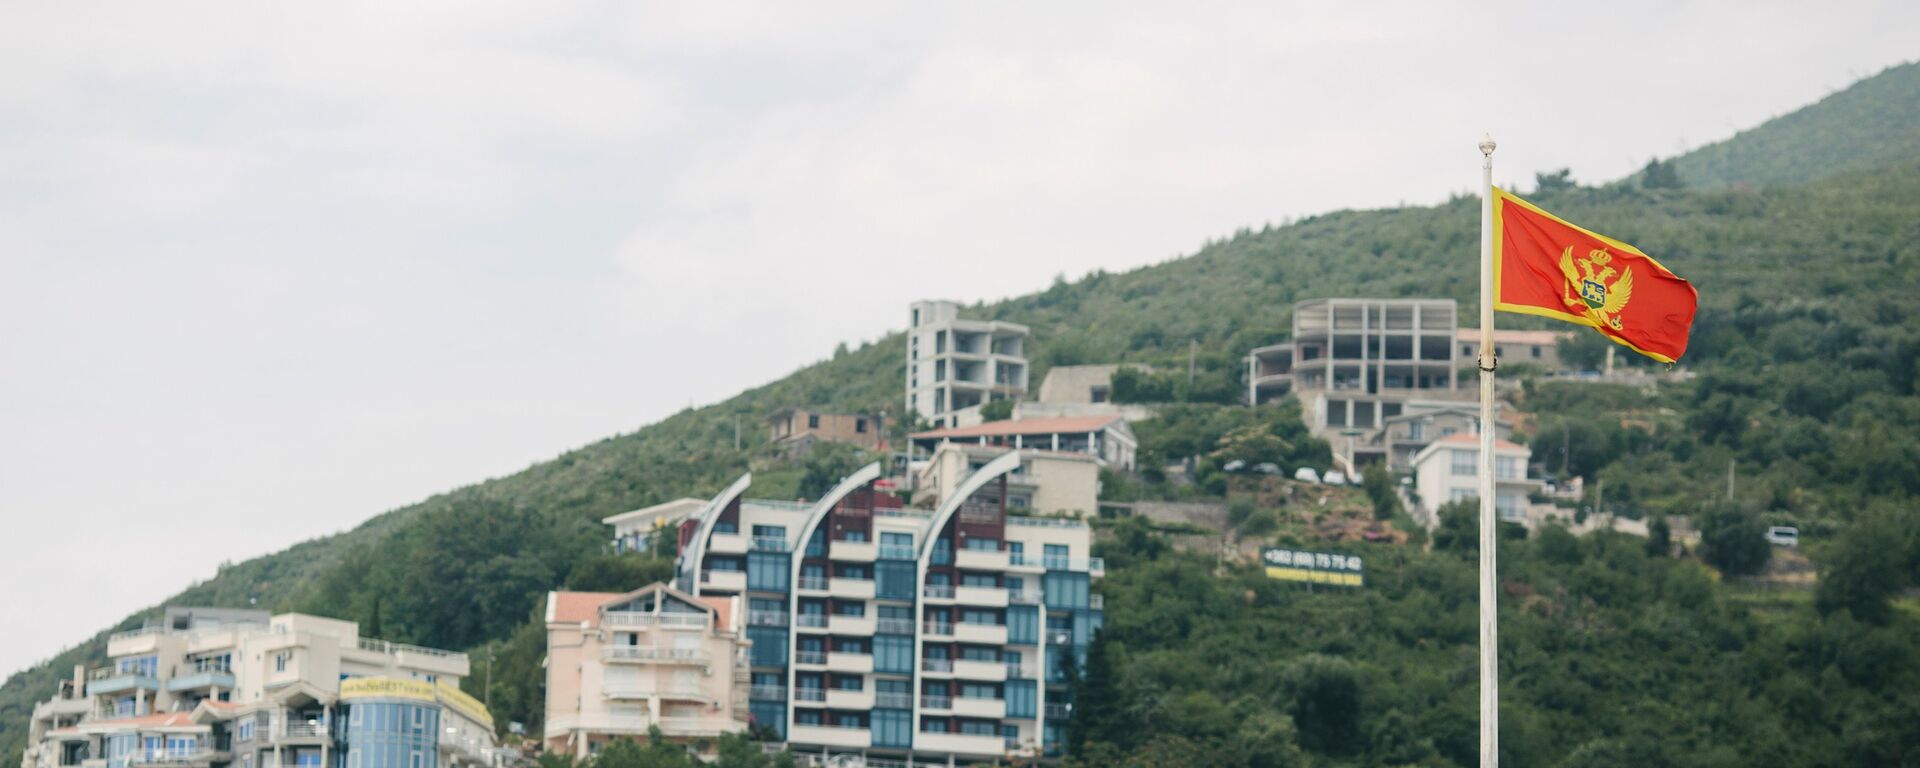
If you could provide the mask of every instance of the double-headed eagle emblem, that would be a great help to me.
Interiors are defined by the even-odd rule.
[[[1566,280],[1566,290],[1563,301],[1567,307],[1592,317],[1601,324],[1617,331],[1622,329],[1622,323],[1618,316],[1630,300],[1633,286],[1633,277],[1631,266],[1609,285],[1617,271],[1609,265],[1614,257],[1603,249],[1592,250],[1586,258],[1576,259],[1573,255],[1573,246],[1567,246],[1558,264]]]

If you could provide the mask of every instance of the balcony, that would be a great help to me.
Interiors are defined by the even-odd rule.
[[[990,735],[955,733],[937,733],[923,731],[915,735],[914,749],[920,751],[952,753],[958,755],[977,756],[984,759],[1003,756],[1005,748],[1004,739],[999,735]]]
[[[954,598],[955,588],[950,585],[927,585],[922,588],[922,598],[929,603],[940,603],[951,604]]]
[[[912,694],[904,691],[884,691],[875,693],[874,708],[907,709],[912,707]]]
[[[326,723],[315,720],[295,719],[283,722],[277,734],[282,740],[297,740],[324,739],[328,737],[328,727]]]
[[[763,536],[757,535],[752,537],[752,550],[756,552],[762,552],[785,553],[789,551],[789,545],[784,536]]]
[[[1071,708],[1071,704],[1053,703],[1047,703],[1044,710],[1045,718],[1051,720],[1066,720],[1070,718]]]
[[[870,689],[860,690],[851,690],[835,688],[829,688],[827,692],[827,706],[836,709],[863,711],[871,710],[875,703],[874,693]]]
[[[829,590],[829,580],[824,576],[801,576],[795,582],[796,590],[801,593],[827,594]]]
[[[950,637],[954,635],[954,628],[953,624],[947,622],[930,621],[922,623],[922,635],[928,637]]]
[[[707,552],[714,554],[743,555],[748,552],[748,537],[735,533],[715,533],[710,536]]]
[[[737,593],[746,591],[747,578],[744,571],[707,570],[701,573],[701,584],[703,588]]]
[[[883,545],[878,547],[878,558],[888,560],[916,560],[916,554],[913,547],[909,545]]]
[[[114,667],[108,666],[88,671],[86,689],[89,696],[139,690],[157,690],[160,685],[154,675],[133,671],[121,671]]]
[[[166,683],[166,689],[170,692],[182,692],[215,687],[231,690],[235,685],[235,677],[230,670],[207,667],[200,670],[184,670]]]
[[[1014,605],[1039,605],[1043,601],[1044,593],[1040,590],[1021,590],[1017,591],[1009,591],[1008,602]]]
[[[823,650],[814,650],[802,649],[796,651],[794,655],[794,666],[825,667],[828,660],[828,653]]]
[[[974,698],[963,696],[953,700],[953,713],[958,716],[994,719],[1005,718],[1006,708],[1004,700],[992,698]]]
[[[1003,645],[1007,643],[1008,633],[1006,626],[998,624],[980,624],[961,622],[955,626],[954,636],[958,641],[972,643],[994,645]]]
[[[165,628],[161,626],[151,626],[114,633],[108,637],[108,655],[114,657],[147,654],[157,650],[159,637],[165,634]]]
[[[953,697],[942,694],[922,694],[921,699],[921,708],[924,712],[933,713],[950,713],[953,705]]]
[[[664,717],[655,721],[665,735],[671,737],[715,737],[724,733],[744,730],[744,724],[730,720],[712,720],[695,717]]]
[[[748,618],[750,626],[759,626],[783,627],[789,625],[789,614],[783,611],[755,610],[750,610]]]
[[[954,672],[955,662],[950,659],[938,659],[928,658],[922,660],[921,666],[922,672],[929,676],[939,676],[943,677],[952,676]]]
[[[1049,629],[1045,634],[1046,644],[1058,646],[1068,645],[1072,644],[1072,633],[1069,631]]]
[[[875,582],[870,579],[860,579],[845,577],[835,577],[830,580],[829,594],[836,598],[852,600],[869,600],[874,599],[876,592]]]
[[[828,669],[835,672],[854,674],[872,674],[874,666],[873,657],[869,654],[841,652],[834,652],[828,655],[827,664]]]
[[[972,660],[962,658],[952,661],[952,671],[954,676],[961,679],[987,681],[1000,681],[1007,678],[1007,667],[1003,662]]]
[[[954,598],[956,603],[967,605],[1002,608],[1007,606],[1009,601],[1008,591],[1002,587],[991,587],[969,586],[962,585],[956,588]]]
[[[802,613],[794,616],[794,626],[800,631],[826,632],[830,622],[828,615],[821,613]]]
[[[787,686],[777,684],[767,685],[752,685],[749,692],[750,700],[765,701],[785,701],[787,697]]]
[[[834,634],[865,637],[875,634],[876,626],[876,620],[870,616],[860,616],[832,614],[829,621],[829,631]]]
[[[696,685],[658,685],[622,683],[611,685],[603,689],[603,696],[608,699],[627,700],[657,698],[680,701],[696,701],[710,704],[716,701],[710,692]]]
[[[1091,594],[1089,597],[1089,608],[1093,610],[1104,610],[1104,597],[1100,594]]]
[[[964,569],[1001,571],[1008,568],[1010,561],[1008,551],[998,549],[992,550],[980,550],[961,548],[955,551],[955,566]]]
[[[648,646],[609,645],[602,648],[603,662],[654,664],[708,664],[711,657],[706,651],[699,649],[671,648]]]
[[[876,559],[878,552],[878,545],[871,542],[858,542],[839,540],[835,540],[830,543],[830,557],[834,560],[865,563],[872,562]]]
[[[1014,663],[1004,664],[1006,680],[1034,680],[1038,678],[1038,669]]]
[[[1044,562],[1044,567],[1049,570],[1085,572],[1096,578],[1102,577],[1104,573],[1104,559],[1099,557],[1081,558],[1053,557],[1045,557]]]
[[[628,611],[607,611],[602,614],[604,625],[609,627],[636,628],[662,627],[669,629],[705,629],[709,623],[709,615],[704,613],[652,613]]]
[[[824,703],[827,699],[826,689],[822,687],[800,687],[793,689],[794,702],[811,703]]]
[[[875,634],[908,635],[913,635],[913,620],[906,618],[880,618],[876,620]]]
[[[787,741],[791,744],[815,745],[831,747],[862,749],[871,747],[871,732],[866,726],[850,727],[794,724],[789,730]]]

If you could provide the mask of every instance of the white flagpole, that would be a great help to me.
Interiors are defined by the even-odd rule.
[[[1479,483],[1480,519],[1479,567],[1480,765],[1484,768],[1497,768],[1499,762],[1496,573],[1496,537],[1497,529],[1495,475],[1495,367],[1493,273],[1493,210],[1491,157],[1497,145],[1488,135],[1478,145],[1483,155],[1483,203],[1481,223],[1480,292],[1480,347],[1478,365],[1480,370]]]

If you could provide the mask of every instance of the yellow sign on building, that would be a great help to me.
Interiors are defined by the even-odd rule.
[[[343,701],[358,698],[401,698],[432,702],[437,702],[434,684],[412,679],[381,677],[358,677],[342,680],[340,684],[340,696]]]

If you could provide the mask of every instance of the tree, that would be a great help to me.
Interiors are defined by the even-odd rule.
[[[1760,572],[1771,557],[1771,548],[1765,538],[1765,526],[1757,515],[1728,504],[1722,503],[1711,506],[1701,515],[1700,528],[1701,536],[1700,551],[1703,559],[1726,575],[1748,575]]]
[[[1371,464],[1364,468],[1362,475],[1362,485],[1373,506],[1373,516],[1375,520],[1389,520],[1403,508],[1391,473],[1382,464]]]
[[[1890,617],[1890,598],[1910,583],[1915,538],[1912,525],[1901,525],[1888,509],[1874,509],[1863,514],[1842,532],[1821,563],[1822,574],[1816,592],[1816,606],[1823,615],[1842,610],[1849,611],[1858,620],[1883,625]]]
[[[1671,529],[1665,515],[1661,514],[1653,517],[1648,523],[1648,537],[1645,547],[1648,554],[1655,557],[1668,557],[1672,551]]]
[[[1541,195],[1553,193],[1576,188],[1578,184],[1572,180],[1569,168],[1563,168],[1551,173],[1540,172],[1535,174],[1535,195]]]
[[[1657,158],[1649,161],[1640,176],[1641,186],[1646,189],[1676,190],[1682,188],[1684,184],[1679,175],[1677,168],[1672,163],[1661,163]]]
[[[1287,676],[1292,712],[1302,746],[1309,750],[1334,754],[1350,754],[1360,747],[1359,724],[1361,718],[1358,682],[1351,663],[1343,659],[1315,654],[1309,654],[1293,664]]]
[[[995,400],[984,404],[980,408],[980,415],[983,421],[989,422],[1005,420],[1012,416],[1015,403],[1011,400]]]

